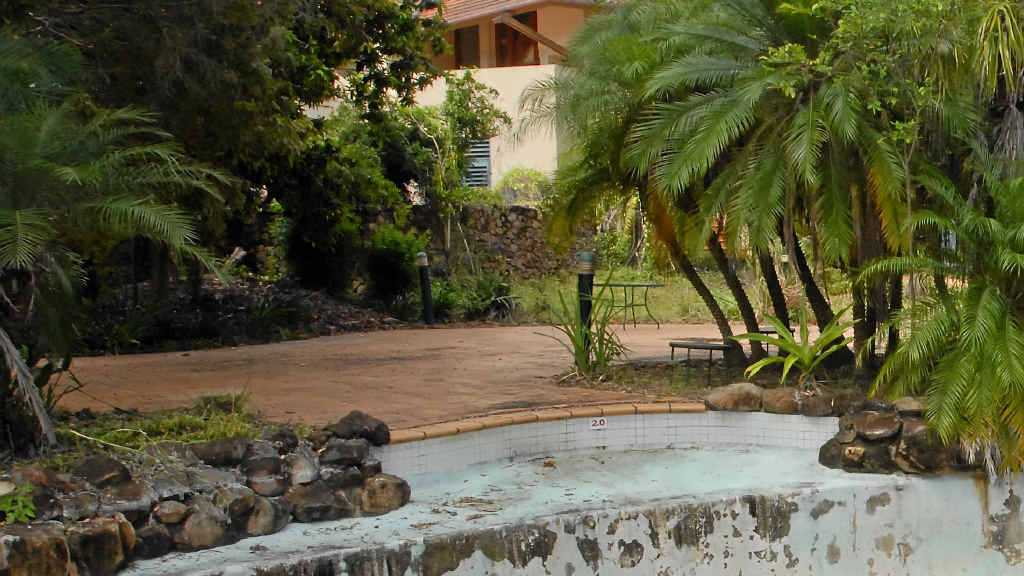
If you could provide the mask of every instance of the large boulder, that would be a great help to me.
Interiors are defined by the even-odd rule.
[[[156,523],[152,523],[143,527],[136,532],[137,542],[134,554],[137,558],[144,559],[148,559],[160,557],[169,553],[174,547],[174,540],[167,527],[162,524]]]
[[[864,411],[851,416],[851,422],[858,436],[867,440],[874,441],[895,437],[900,432],[901,420],[895,412],[886,412]]]
[[[923,416],[925,409],[925,404],[919,399],[912,397],[903,397],[893,401],[892,404],[897,413],[901,416],[906,417],[919,417]]]
[[[861,390],[857,388],[841,388],[834,391],[832,397],[832,406],[834,415],[842,416],[862,411],[867,400],[866,394]]]
[[[7,525],[0,532],[0,574],[7,576],[65,576],[75,573],[76,569],[72,563],[63,525],[57,522]]]
[[[220,508],[225,511],[234,527],[244,526],[254,506],[258,496],[250,489],[243,486],[233,486],[231,487],[220,487],[213,494],[213,503]]]
[[[296,432],[291,428],[287,426],[280,426],[265,430],[261,436],[262,440],[267,441],[274,445],[278,450],[280,454],[286,454],[294,450],[299,446],[300,440]]]
[[[705,403],[709,409],[717,411],[742,411],[746,412],[761,411],[764,390],[754,383],[743,383],[736,383],[715,389],[705,399]]]
[[[381,515],[400,508],[409,502],[411,495],[411,489],[406,481],[398,477],[387,474],[380,474],[366,479],[361,495],[361,511],[367,515]]]
[[[233,486],[238,484],[243,480],[233,472],[210,467],[197,467],[191,468],[187,471],[188,481],[191,487],[191,492],[209,493],[222,486]]]
[[[203,442],[189,445],[192,451],[202,462],[211,466],[236,466],[242,462],[249,444],[249,439],[242,437],[236,437]]]
[[[122,528],[122,523],[116,518],[95,518],[70,525],[65,530],[70,553],[78,569],[79,576],[112,576],[125,565],[135,545],[135,534],[133,530],[129,532]]]
[[[345,496],[344,492],[331,490],[324,482],[319,481],[304,485],[296,485],[289,489],[284,498],[292,509],[292,514],[297,522],[315,522],[333,520],[351,516],[354,512],[354,508]]]
[[[825,417],[834,415],[836,412],[836,397],[835,393],[827,389],[820,389],[809,395],[801,395],[800,409],[799,413],[804,416],[811,417]]]
[[[161,524],[172,525],[179,524],[187,518],[189,511],[189,507],[180,502],[169,500],[160,502],[154,510],[153,515]]]
[[[365,477],[359,468],[354,466],[350,466],[341,468],[329,467],[325,467],[321,469],[321,479],[333,490],[342,490],[359,487],[363,485]]]
[[[334,439],[329,441],[319,455],[320,463],[324,465],[345,466],[359,466],[369,455],[369,442],[364,439],[350,439],[346,440],[338,439]]]
[[[289,481],[292,485],[303,484],[307,484],[315,481],[320,478],[320,468],[318,463],[317,456],[308,446],[304,445],[297,447],[294,452],[285,456],[285,466]]]
[[[99,488],[105,488],[130,481],[132,477],[128,467],[120,461],[103,454],[98,454],[87,458],[75,468],[75,474],[83,478],[93,485]]]
[[[72,522],[91,518],[97,515],[100,504],[100,499],[97,493],[90,491],[77,492],[77,493],[58,496],[63,515],[63,520]]]
[[[278,532],[286,527],[291,517],[287,503],[280,499],[272,499],[256,496],[253,507],[245,524],[245,535],[252,537],[273,534]]]
[[[381,446],[390,443],[390,431],[388,426],[382,421],[357,410],[351,412],[334,424],[326,427],[335,437],[342,439],[349,439],[362,438],[377,446]]]
[[[844,446],[838,442],[834,437],[820,447],[818,458],[820,464],[828,468],[837,469],[842,467],[844,452]]]
[[[843,447],[842,468],[847,471],[877,473],[890,473],[896,470],[896,466],[892,459],[889,443],[872,443],[859,440]]]
[[[762,398],[762,407],[765,412],[777,414],[798,414],[800,407],[798,389],[791,387],[776,388],[764,390]]]
[[[901,470],[907,473],[918,473],[937,472],[949,466],[949,452],[937,436],[931,433],[924,421],[918,418],[905,418],[903,422],[900,437],[893,454],[894,461]]]
[[[147,482],[140,480],[134,480],[106,488],[100,495],[100,505],[98,513],[102,515],[113,515],[120,512],[133,523],[140,524],[145,522],[157,500],[155,492]]]
[[[224,512],[204,496],[196,496],[189,502],[190,512],[187,519],[173,531],[174,540],[178,549],[185,550],[198,550],[216,547],[228,543],[229,539],[229,521]]]
[[[159,500],[183,500],[194,493],[193,480],[190,474],[190,469],[180,466],[170,466],[164,465],[159,474],[149,479],[150,484]]]
[[[262,496],[271,497],[282,495],[287,488],[287,481],[284,475],[284,469],[283,462],[276,447],[272,443],[265,441],[257,441],[250,444],[242,464],[242,471],[246,478],[246,485],[256,493]]]

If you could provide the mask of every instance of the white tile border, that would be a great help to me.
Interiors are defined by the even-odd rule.
[[[817,449],[837,432],[838,417],[815,418],[796,415],[779,415],[757,412],[750,413],[709,411],[701,413],[661,413],[609,416],[607,429],[591,431],[590,418],[582,417],[504,426],[477,431],[375,448],[372,455],[380,460],[386,472],[405,477],[421,474],[454,472],[473,465],[505,460],[529,458],[593,450],[630,450],[693,446],[755,446],[808,449]]]

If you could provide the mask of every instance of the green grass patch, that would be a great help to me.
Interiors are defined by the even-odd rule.
[[[124,455],[163,442],[175,442],[192,443],[234,437],[256,437],[264,427],[264,422],[247,409],[248,395],[241,394],[206,396],[199,399],[190,407],[146,413],[109,412],[90,417],[69,416],[59,421],[58,432],[61,448],[46,458],[45,464],[60,470],[68,470],[87,453],[104,451]]]

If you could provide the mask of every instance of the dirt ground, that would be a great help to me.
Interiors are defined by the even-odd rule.
[[[204,395],[248,391],[251,405],[267,418],[278,421],[324,424],[356,408],[372,414],[399,428],[507,409],[549,405],[637,399],[629,394],[559,386],[553,377],[567,370],[571,361],[569,353],[544,334],[556,334],[550,327],[524,327],[437,328],[358,333],[275,344],[179,353],[114,356],[75,359],[75,373],[86,385],[83,392],[70,395],[63,402],[64,408],[106,410],[114,406],[127,409],[152,410],[183,406]],[[620,331],[631,359],[668,359],[667,340],[688,337],[716,337],[717,331],[710,325],[664,325],[659,329],[647,325]]]

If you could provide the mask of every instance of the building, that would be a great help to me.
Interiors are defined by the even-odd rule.
[[[442,70],[470,69],[477,80],[495,89],[499,94],[498,105],[513,118],[513,127],[518,123],[520,98],[524,90],[537,81],[551,76],[566,53],[566,46],[588,16],[598,9],[597,0],[444,0],[443,16],[449,27],[448,38],[453,50],[449,53],[435,57],[435,64]],[[555,170],[560,147],[558,135],[552,130],[535,130],[517,140],[510,131],[482,144],[472,150],[471,170],[467,179],[472,186],[489,186],[495,184],[511,169],[519,167],[534,168],[550,175]],[[423,91],[417,99],[423,105],[441,104],[445,95],[445,83],[442,78]]]

